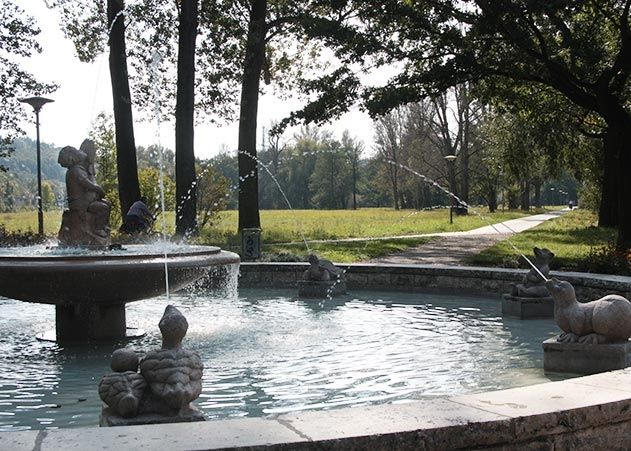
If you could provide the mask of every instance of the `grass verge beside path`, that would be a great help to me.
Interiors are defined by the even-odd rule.
[[[410,210],[394,210],[390,208],[367,208],[354,210],[261,210],[262,243],[274,243],[303,242],[303,234],[306,241],[319,240],[334,240],[348,238],[370,238],[400,236],[444,232],[465,231],[495,223],[543,212],[544,210],[534,212],[508,211],[489,214],[487,210],[480,209],[485,219],[473,214],[453,217],[453,224],[449,224],[449,209],[441,209],[424,211]],[[237,223],[237,211],[227,211],[221,213],[214,226],[202,232],[201,241],[209,243],[227,243],[239,246],[240,240],[236,233]]]
[[[586,210],[577,209],[551,221],[547,221],[536,227],[513,236],[509,239],[518,249],[530,258],[533,253],[533,246],[549,248],[555,255],[552,265],[553,269],[584,270],[585,259],[597,247],[602,247],[615,240],[616,234],[615,229],[597,227],[597,214]],[[526,267],[527,263],[516,253],[507,240],[504,240],[474,256],[467,259],[466,264],[485,266],[505,266],[512,267],[517,266]]]

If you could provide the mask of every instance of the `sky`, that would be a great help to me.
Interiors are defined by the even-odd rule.
[[[111,88],[107,58],[104,54],[94,63],[81,63],[76,56],[73,44],[65,38],[60,28],[59,16],[56,11],[47,9],[44,0],[29,0],[19,4],[27,13],[35,18],[41,31],[39,39],[43,52],[23,61],[24,67],[34,74],[40,81],[55,82],[60,86],[57,91],[47,96],[55,101],[44,106],[40,114],[40,133],[42,141],[60,146],[71,145],[77,147],[88,135],[93,120],[102,111],[112,115]],[[195,153],[198,158],[210,158],[225,149],[236,151],[239,125],[235,122],[219,127],[210,123],[197,123],[195,131]],[[368,150],[372,147],[373,133],[372,123],[367,114],[355,109],[325,128],[339,138],[344,130],[348,129],[353,137],[360,139]],[[145,147],[155,143],[174,150],[174,123],[161,122],[159,129],[156,121],[144,122],[135,119],[135,132],[136,145]],[[271,122],[281,120],[301,104],[292,98],[280,100],[271,95],[265,95],[260,98],[257,137],[260,146],[263,126],[268,128]],[[35,139],[34,121],[22,125],[28,136]],[[285,132],[285,140],[289,141],[297,128]],[[135,118],[141,115],[134,113]]]

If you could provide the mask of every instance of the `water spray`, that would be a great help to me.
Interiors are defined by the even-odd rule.
[[[483,220],[488,225],[500,234],[504,234],[507,232],[502,232],[483,215],[477,211],[464,201],[462,200],[456,195],[443,187],[435,181],[405,165],[391,160],[385,160],[388,164],[395,165],[419,177],[426,182],[432,185],[452,198],[459,204],[471,211]],[[549,280],[526,255],[522,253],[507,236],[506,239],[510,246],[522,257],[523,257],[526,261],[545,282]],[[507,225],[503,224],[510,232],[517,233]]]

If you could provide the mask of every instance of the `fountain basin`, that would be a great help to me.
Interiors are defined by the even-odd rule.
[[[207,274],[209,268],[240,263],[238,255],[212,246],[169,246],[163,250],[158,246],[146,245],[134,245],[122,250],[89,252],[85,250],[32,248],[3,249],[0,255],[0,295],[22,301],[56,305],[56,340],[92,340],[125,338],[127,334],[124,304],[160,295],[166,292],[165,268],[167,271],[170,291],[176,291],[194,282]]]

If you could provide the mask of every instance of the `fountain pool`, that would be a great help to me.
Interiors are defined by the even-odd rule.
[[[188,318],[190,326],[184,345],[200,354],[205,366],[202,394],[196,403],[209,419],[264,416],[289,412],[371,404],[394,403],[528,385],[550,380],[543,374],[541,341],[558,332],[553,320],[532,320],[527,322],[501,317],[501,302],[490,298],[441,294],[370,292],[355,291],[351,295],[321,304],[292,299],[296,290],[239,289],[238,297],[196,291],[175,293],[170,299]],[[121,344],[86,344],[67,346],[33,340],[34,332],[53,326],[55,319],[54,306],[27,303],[0,297],[0,360],[0,431],[97,425],[101,406],[96,388],[101,376],[109,371],[110,353]],[[128,304],[126,312],[129,322],[146,330],[148,334],[128,345],[141,352],[160,346],[160,335],[156,325],[168,300],[165,296]]]

